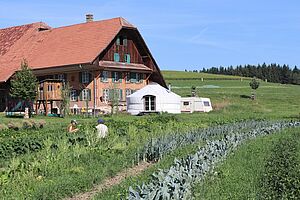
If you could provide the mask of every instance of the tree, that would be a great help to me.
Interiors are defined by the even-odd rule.
[[[260,82],[254,77],[249,84],[253,91],[252,98],[253,100],[256,99],[256,92],[255,92],[258,88],[260,84]]]
[[[61,95],[62,99],[61,106],[61,113],[64,115],[62,116],[67,116],[69,114],[70,98],[71,89],[69,83],[67,82],[65,83],[63,83],[63,87],[61,89]]]
[[[21,70],[16,72],[14,76],[12,78],[10,82],[11,84],[10,95],[14,98],[19,99],[25,101],[26,105],[26,107],[29,107],[29,114],[31,113],[29,105],[30,102],[34,101],[36,97],[37,79],[30,68],[29,67],[27,61],[24,59],[21,63]]]
[[[112,115],[118,113],[119,109],[120,97],[120,90],[118,89],[116,84],[114,83],[112,84],[111,84],[109,92],[109,97],[111,109],[111,113]]]

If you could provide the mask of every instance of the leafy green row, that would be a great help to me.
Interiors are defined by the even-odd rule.
[[[236,130],[236,133],[226,135],[222,140],[208,141],[206,146],[199,149],[197,153],[184,159],[178,160],[175,159],[174,165],[169,169],[164,171],[162,170],[157,174],[153,174],[153,179],[149,184],[140,186],[136,190],[131,187],[129,189],[129,193],[128,200],[155,199],[192,199],[192,184],[197,181],[201,181],[209,172],[213,170],[214,166],[228,155],[229,152],[246,140],[262,135],[266,135],[282,129],[286,127],[296,126],[300,126],[300,122],[289,123],[285,122],[267,123],[263,126],[264,123],[258,122],[253,129],[247,132]]]
[[[260,198],[265,199],[296,199],[300,197],[300,181],[299,166],[297,156],[299,142],[294,133],[294,135],[286,139],[281,139],[273,148],[272,153],[267,160],[265,167],[265,171],[261,179],[261,185]]]
[[[169,152],[173,151],[173,150],[186,145],[191,144],[197,141],[210,139],[210,141],[212,137],[223,137],[226,135],[230,135],[234,133],[245,133],[253,129],[269,126],[274,122],[266,121],[256,121],[248,121],[231,124],[215,126],[216,127],[211,127],[204,129],[199,129],[190,131],[185,134],[180,134],[178,133],[150,139],[148,143],[144,147],[142,150],[140,150],[137,156],[139,160],[154,161],[158,160]]]

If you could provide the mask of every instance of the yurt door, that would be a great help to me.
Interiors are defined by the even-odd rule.
[[[144,96],[144,108],[146,112],[152,112],[156,110],[156,97],[151,95],[146,95],[148,96]]]

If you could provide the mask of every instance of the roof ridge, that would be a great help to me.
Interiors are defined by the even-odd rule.
[[[63,28],[71,27],[75,26],[80,25],[90,24],[103,22],[116,20],[120,17],[114,17],[116,18],[112,18],[100,20],[89,22],[83,22],[75,24],[74,24],[63,26],[52,28],[52,30]]]
[[[13,26],[4,28],[0,28],[0,30],[5,30],[15,28],[28,26],[33,25],[43,24],[47,25],[47,24],[41,21],[39,22],[35,22],[21,25]]]

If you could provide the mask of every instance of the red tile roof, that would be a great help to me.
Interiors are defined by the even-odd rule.
[[[26,59],[32,69],[48,68],[67,65],[89,63],[93,62],[98,55],[104,50],[119,32],[123,27],[136,29],[137,28],[124,19],[119,17],[111,19],[99,21],[84,23],[52,29],[42,22],[8,28],[4,29],[0,29],[0,82],[6,82],[16,71],[20,69],[20,64],[23,59]]]

